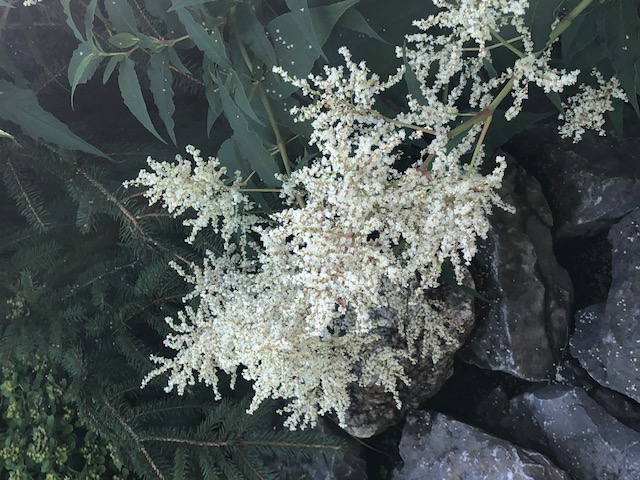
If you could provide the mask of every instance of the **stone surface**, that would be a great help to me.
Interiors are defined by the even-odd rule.
[[[486,241],[482,242],[474,263],[477,289],[489,299],[491,303],[477,302],[476,327],[461,353],[463,360],[483,368],[507,372],[520,378],[535,381],[552,378],[554,367],[566,345],[572,295],[571,281],[565,270],[557,264],[553,251],[551,233],[552,217],[537,181],[511,160],[501,190],[502,198],[516,208],[515,214],[496,209],[489,219],[491,227]]]
[[[576,328],[571,343],[571,352],[594,379],[602,385],[622,393],[640,402],[640,330],[638,326],[640,319],[640,209],[636,209],[611,228],[609,238],[613,248],[612,259],[612,281],[607,301],[603,304],[596,304],[576,312]]]
[[[625,120],[625,134],[622,138],[609,128],[606,138],[589,131],[578,145],[558,137],[555,125],[540,125],[522,135],[512,142],[514,152],[532,174],[541,182],[544,193],[551,207],[555,222],[554,236],[559,239],[580,236],[588,236],[607,229],[620,218],[640,205],[640,151],[637,146],[640,141],[640,123],[634,115]]]
[[[351,405],[347,412],[345,430],[354,437],[367,438],[376,435],[399,422],[407,410],[417,408],[421,402],[437,393],[446,380],[452,375],[455,354],[468,336],[474,324],[473,297],[458,288],[444,285],[429,293],[430,297],[441,302],[445,305],[444,309],[456,313],[450,319],[448,327],[453,340],[450,344],[441,343],[442,357],[435,363],[429,354],[414,364],[407,358],[403,363],[404,371],[411,380],[411,385],[399,384],[398,389],[402,406],[399,410],[392,395],[379,385],[353,385],[350,395]],[[391,327],[378,343],[373,344],[371,348],[378,348],[382,345],[390,345],[401,349],[404,343],[402,337]],[[371,313],[378,316],[377,323],[384,319],[389,326],[398,324],[397,313],[389,309],[379,309]],[[469,274],[464,284],[473,286],[473,281]]]
[[[510,415],[504,419],[504,424],[522,446],[540,451],[565,470],[576,480],[636,480],[640,478],[640,434],[624,425],[610,415],[583,390],[579,388],[553,384],[518,396],[511,400]]]
[[[409,415],[403,431],[400,447],[400,453],[404,461],[403,470],[394,472],[393,480],[443,479],[454,480],[480,479],[503,480],[569,480],[569,476],[553,464],[542,454],[518,447],[510,443],[487,434],[478,429],[450,418],[442,414],[419,411]]]

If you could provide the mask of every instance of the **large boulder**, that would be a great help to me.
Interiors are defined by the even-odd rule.
[[[627,427],[610,415],[582,389],[561,385],[553,385],[540,388],[515,397],[511,401],[510,415],[503,419],[503,424],[512,434],[522,446],[540,451],[565,470],[576,480],[636,480],[640,478],[640,433]]]
[[[608,297],[605,303],[593,305],[576,312],[576,328],[571,343],[571,352],[594,379],[602,385],[640,401],[640,330],[638,326],[640,319],[640,209],[636,209],[611,228],[609,238],[613,248],[612,255],[612,281]]]
[[[461,353],[464,360],[482,368],[506,372],[523,379],[534,381],[550,379],[566,345],[572,297],[572,283],[565,270],[556,263],[550,230],[553,224],[551,213],[537,181],[511,159],[500,192],[504,200],[515,207],[515,214],[496,209],[490,218],[490,229],[486,240],[482,241],[474,263],[477,288],[489,299],[490,303],[476,302],[476,327]]]
[[[400,454],[404,462],[403,470],[394,472],[393,480],[441,479],[454,480],[481,479],[502,480],[518,479],[523,480],[569,480],[569,476],[553,464],[543,455],[537,452],[521,448],[501,439],[489,435],[478,429],[441,414],[417,410],[408,416],[402,435],[400,446]]]

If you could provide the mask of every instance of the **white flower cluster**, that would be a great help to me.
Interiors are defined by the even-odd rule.
[[[123,183],[125,187],[132,185],[149,187],[144,193],[151,205],[162,199],[164,209],[177,216],[184,214],[190,208],[198,214],[193,218],[184,219],[183,225],[192,227],[191,235],[186,239],[188,243],[193,242],[198,232],[211,225],[215,233],[220,233],[225,243],[225,248],[229,248],[232,235],[238,232],[247,232],[257,220],[255,216],[242,214],[240,209],[249,210],[254,206],[248,197],[239,191],[242,185],[240,173],[236,171],[234,182],[227,186],[221,178],[226,175],[226,168],[221,166],[217,158],[211,157],[206,162],[200,155],[201,151],[192,146],[188,146],[185,151],[193,157],[194,169],[191,161],[183,159],[180,155],[176,156],[176,163],[158,162],[149,157],[147,163],[154,172],[141,171],[137,179]]]
[[[569,98],[567,103],[562,103],[566,113],[558,117],[566,122],[558,128],[560,135],[564,138],[572,137],[574,143],[579,142],[587,129],[595,130],[602,136],[606,135],[603,126],[605,121],[603,116],[605,112],[614,110],[612,99],[617,99],[627,102],[628,98],[620,86],[618,79],[614,77],[607,82],[597,70],[593,70],[592,75],[597,79],[598,89],[584,84],[580,86],[581,92]]]
[[[41,2],[43,0],[24,0],[23,2],[23,6],[28,6],[26,7],[33,6],[34,6]]]
[[[132,184],[150,187],[146,194],[152,203],[160,200],[176,216],[196,212],[184,224],[192,227],[191,242],[199,230],[211,225],[225,239],[225,254],[208,253],[202,266],[193,265],[191,273],[174,266],[194,288],[177,319],[166,319],[173,331],[164,344],[177,352],[173,358],[153,357],[158,366],[143,382],[165,373],[170,378],[166,389],[181,392],[198,380],[212,386],[218,396],[218,373],[223,370],[234,378],[240,366],[243,377],[254,382],[255,395],[250,412],[268,397],[288,399],[288,427],[314,425],[317,415],[333,411],[344,424],[352,383],[381,385],[398,400],[398,382],[409,383],[401,362],[428,357],[438,361],[442,345],[458,342],[449,330],[453,313],[424,294],[437,285],[444,261],[452,264],[459,282],[476,251],[476,239],[488,233],[487,217],[494,205],[509,210],[496,193],[506,168],[505,158],[498,157],[492,173],[482,176],[477,169],[482,161],[483,117],[460,132],[455,125],[465,90],[472,89],[468,107],[491,113],[510,91],[514,99],[507,118],[518,115],[530,81],[547,91],[559,91],[575,82],[577,73],[549,68],[549,48],[537,54],[523,20],[528,1],[487,0],[433,1],[444,10],[416,24],[423,32],[406,37],[412,48],[400,52],[419,82],[421,98],[408,97],[408,112],[388,119],[374,109],[378,96],[401,80],[404,67],[384,82],[363,63],[354,63],[347,48],[340,49],[346,66],[324,68],[324,75],[302,79],[292,78],[280,68],[274,70],[298,87],[311,103],[292,111],[298,121],[312,121],[311,143],[318,148],[321,157],[283,179],[282,194],[289,206],[262,218],[239,214],[241,204],[246,212],[253,205],[243,193],[241,178],[225,183],[225,171],[214,157],[205,162],[195,148],[187,147],[196,165],[177,156],[177,165],[148,161],[155,173],[142,172]],[[489,81],[482,75],[483,60],[490,61],[491,42],[503,27],[514,27],[524,48],[512,68]],[[394,326],[406,341],[403,346],[372,347],[385,327],[369,314],[381,306],[392,309],[409,323]],[[427,148],[412,159],[404,158],[400,148],[410,127],[414,136],[434,135]],[[230,240],[236,231],[252,238],[253,255],[247,255]],[[462,158],[471,154],[472,163],[464,167]],[[468,55],[468,44],[475,44],[475,55]],[[432,26],[446,33],[431,35]]]

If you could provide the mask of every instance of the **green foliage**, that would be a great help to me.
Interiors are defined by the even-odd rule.
[[[35,356],[27,362],[18,365],[5,362],[0,371],[0,413],[4,424],[0,437],[0,469],[2,478],[25,480],[39,478],[53,479],[98,478],[125,479],[129,473],[113,450],[113,445],[88,427],[78,415],[72,397],[66,392],[69,380],[50,368],[42,358]],[[11,305],[11,316],[20,317],[24,314],[24,302],[17,296]]]

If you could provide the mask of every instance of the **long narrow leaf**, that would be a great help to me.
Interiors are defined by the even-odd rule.
[[[189,10],[182,8],[177,10],[178,16],[185,27],[191,39],[196,45],[205,55],[211,61],[226,68],[231,67],[222,39],[218,31],[214,32],[210,35],[201,24],[195,21]]]
[[[119,66],[119,71],[118,82],[122,98],[125,104],[131,112],[147,130],[164,143],[167,143],[159,134],[155,128],[149,115],[142,93],[138,77],[135,71],[134,63],[129,57],[125,57]]]
[[[47,112],[39,105],[36,95],[32,90],[20,89],[11,83],[0,79],[0,118],[16,123],[29,135],[34,138],[41,138],[46,141],[68,149],[82,151],[106,158],[108,156],[71,132],[67,126]]]
[[[172,87],[172,76],[170,68],[170,62],[166,54],[163,52],[151,56],[148,73],[152,94],[160,116],[166,128],[168,134],[174,144],[177,145],[174,129],[175,124],[172,117],[175,111],[175,106],[173,98],[174,94]]]

